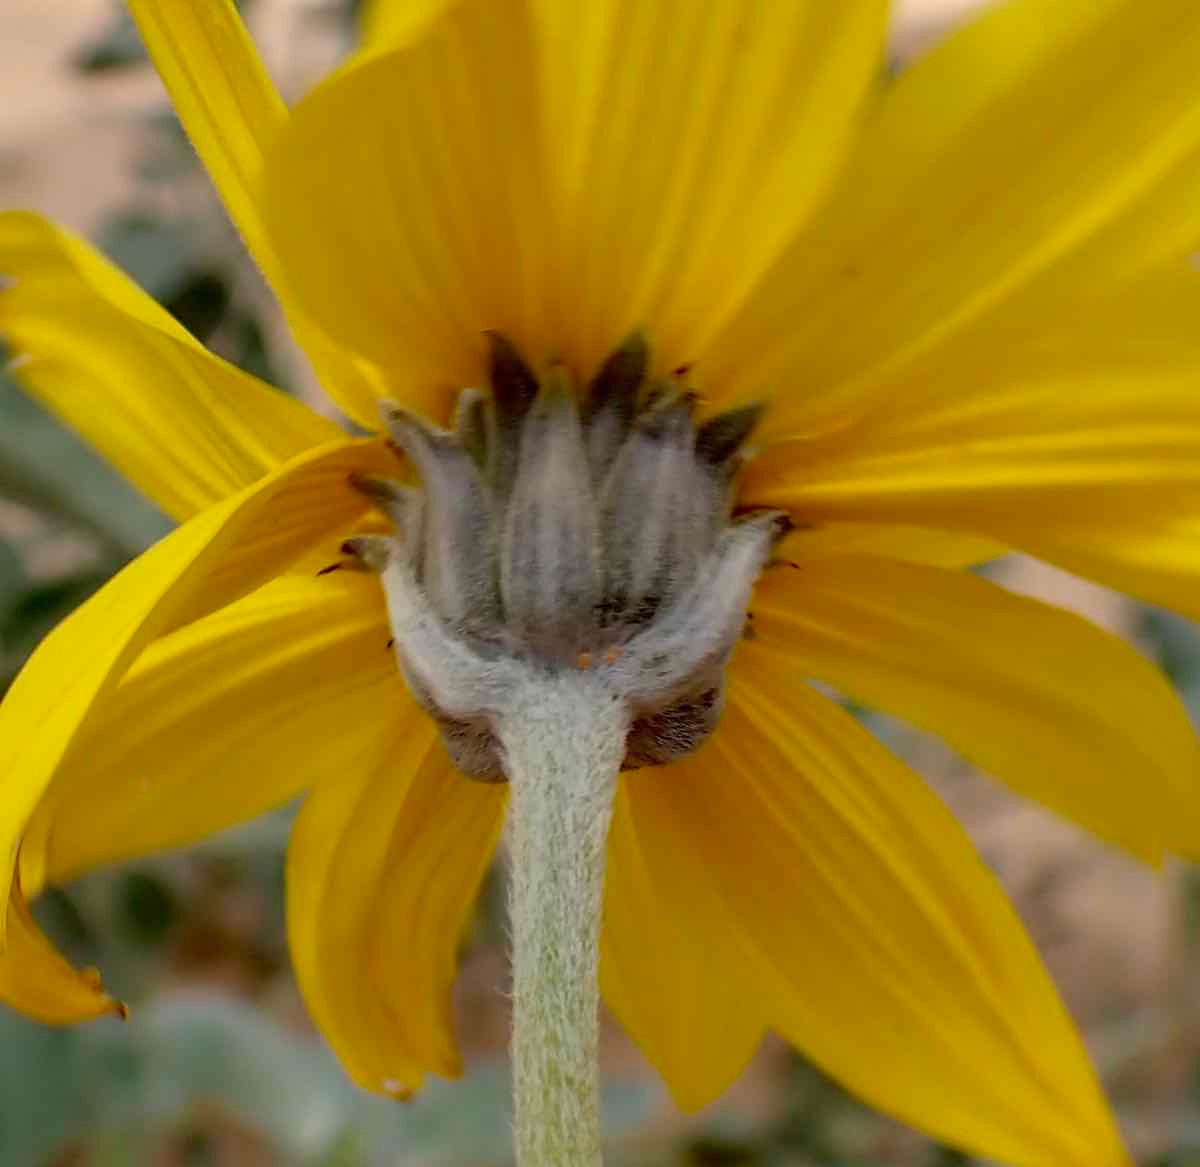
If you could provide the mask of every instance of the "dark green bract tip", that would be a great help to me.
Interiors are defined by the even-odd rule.
[[[650,349],[642,332],[635,332],[622,343],[602,365],[588,386],[584,407],[586,418],[605,409],[612,409],[626,418],[631,418],[636,409],[638,394],[649,368]]]
[[[696,446],[698,456],[713,465],[718,465],[730,459],[746,443],[762,416],[765,407],[760,403],[753,403],[714,416],[702,424],[698,432]]]
[[[533,403],[538,391],[538,382],[536,376],[509,340],[498,332],[488,330],[485,334],[490,347],[489,377],[496,410],[502,417],[516,419],[523,417]]]

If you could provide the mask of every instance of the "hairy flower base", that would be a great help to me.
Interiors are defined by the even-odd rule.
[[[420,489],[380,478],[358,483],[396,521],[397,533],[350,540],[345,550],[383,575],[399,664],[416,699],[436,718],[454,762],[465,773],[488,782],[505,779],[495,722],[524,680],[562,670],[592,670],[630,709],[624,767],[663,764],[691,752],[712,732],[721,713],[724,665],[743,630],[749,592],[788,520],[772,510],[732,519],[733,484],[758,408],[741,409],[696,424],[694,397],[678,380],[649,380],[647,345],[635,336],[615,352],[581,395],[559,365],[537,378],[507,341],[492,337],[491,395],[468,389],[461,393],[453,432],[442,431],[393,404],[384,409],[390,431],[421,477]]]

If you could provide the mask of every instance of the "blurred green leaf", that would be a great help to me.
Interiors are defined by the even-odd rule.
[[[54,942],[76,965],[103,968],[106,982],[121,998],[138,1006],[160,981],[169,959],[168,941],[180,914],[178,910],[180,887],[186,879],[187,860],[176,856],[173,867],[164,859],[101,869],[88,874],[65,887],[52,887],[38,897],[33,907],[35,917]]]
[[[187,217],[167,219],[158,214],[132,210],[109,219],[96,239],[101,249],[178,320],[194,336],[243,369],[271,383],[280,384],[270,359],[263,327],[251,312],[234,300],[230,273],[199,250],[196,240],[207,237],[204,230]],[[163,157],[171,159],[182,149],[190,162],[195,159],[185,139],[180,147],[173,133],[164,135]]]
[[[13,384],[0,376],[0,498],[23,504],[43,515],[64,521],[95,538],[110,554],[121,561],[130,558],[167,531],[171,523],[80,440],[21,393]]]
[[[78,1031],[39,1026],[7,1011],[0,1011],[0,1144],[0,1167],[26,1167],[46,1163],[49,1156],[77,1132],[79,1115],[86,1106],[85,1084],[75,1072]]]
[[[46,1029],[10,1015],[0,1017],[0,1115],[20,1116],[8,1136],[0,1122],[0,1167],[29,1167],[69,1141],[77,1139],[90,1148],[103,1144],[117,1163],[131,1136],[179,1131],[199,1106],[214,1107],[267,1137],[283,1163],[326,1167],[410,1162],[431,1165],[510,1161],[509,1075],[496,1066],[475,1066],[460,1082],[432,1082],[410,1103],[399,1105],[354,1088],[329,1050],[318,1041],[286,1033],[250,1004],[222,996],[206,994],[167,998],[136,1010],[128,1024],[108,1020],[77,1030]],[[618,1136],[645,1120],[657,1096],[643,1085],[618,1085],[605,1092],[605,1132]],[[36,1121],[26,1121],[30,1107]]]
[[[249,1005],[216,995],[169,999],[141,1009],[124,1031],[94,1029],[94,1069],[128,1066],[129,1073],[104,1074],[102,1110],[109,1122],[136,1124],[145,1120],[179,1118],[201,1101],[216,1104],[232,1116],[264,1132],[284,1155],[306,1162],[327,1151],[342,1132],[352,1091],[336,1064],[311,1043],[287,1034]]]
[[[122,3],[114,6],[112,15],[100,31],[81,45],[75,53],[74,64],[79,71],[86,73],[103,73],[143,63],[148,59],[135,24]],[[244,0],[238,7],[245,7]]]
[[[61,579],[27,588],[11,606],[4,621],[0,626],[0,641],[6,652],[20,661],[27,656],[46,633],[93,594],[109,577],[111,570],[99,568],[84,570]]]
[[[83,73],[101,73],[123,68],[144,62],[147,56],[134,22],[122,5],[116,8],[108,21],[98,33],[80,46],[74,56],[75,67]]]
[[[151,187],[175,182],[200,170],[201,164],[174,109],[168,103],[142,112],[140,119],[146,130],[141,151],[135,161],[134,176],[138,183]]]
[[[470,1163],[507,1164],[511,1162],[511,1079],[506,1067],[497,1065],[473,1065],[462,1079],[455,1081],[430,1080],[412,1101],[400,1106],[365,1097],[355,1118],[369,1164],[389,1164],[404,1156],[403,1162],[449,1166]],[[602,1100],[605,1141],[620,1138],[646,1121],[661,1097],[656,1086],[639,1081],[605,1083]]]
[[[186,281],[193,259],[193,244],[197,224],[186,218],[165,218],[160,215],[137,210],[132,210],[115,215],[107,220],[98,233],[96,245],[141,287],[162,304],[180,292]]]
[[[714,1136],[701,1136],[686,1147],[682,1161],[689,1167],[750,1167],[754,1164],[763,1162],[759,1151],[752,1143],[718,1138]]]
[[[25,588],[27,581],[21,559],[14,548],[7,542],[0,540],[0,626],[2,626],[12,608]]]
[[[232,297],[230,288],[219,273],[202,269],[188,271],[173,294],[163,299],[164,306],[195,336],[203,342],[207,341],[221,324],[229,311]]]
[[[1195,622],[1167,610],[1147,607],[1142,611],[1141,632],[1152,645],[1159,663],[1188,705],[1194,719],[1200,718],[1200,629]]]
[[[177,916],[176,897],[168,883],[147,870],[134,870],[121,872],[119,891],[123,913],[129,930],[139,944],[155,944],[161,942],[169,931]]]

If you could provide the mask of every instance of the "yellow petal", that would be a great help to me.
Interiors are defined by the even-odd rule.
[[[500,832],[506,788],[473,782],[453,772],[432,721],[409,698],[388,720],[374,722],[345,759],[345,774],[322,782],[305,801],[293,831],[287,866],[289,940],[296,974],[311,1013],[355,1081],[366,1088],[400,1098],[419,1086],[426,1071],[454,1077],[461,1070],[452,1030],[450,993],[463,931]]]
[[[653,832],[661,790],[688,777],[669,768],[624,775],[619,788],[609,842],[602,940],[600,982],[606,1003],[666,1081],[678,1106],[693,1112],[718,1097],[740,1074],[765,1032],[765,1018],[747,992],[746,965],[723,903],[704,894],[709,889],[696,887]]]
[[[745,646],[733,664],[729,707],[712,744],[681,766],[676,781],[660,785],[660,812],[644,830],[696,886],[723,897],[742,930],[756,973],[747,991],[779,1032],[865,1101],[954,1145],[1016,1167],[1128,1167],[1129,1163],[1078,1039],[1010,904],[952,817],[925,785],[846,714]]]
[[[1004,531],[1067,522],[1100,521],[1100,513],[1156,507],[1168,491],[1178,500],[1178,514],[1192,513],[1200,493],[1200,396],[1196,391],[1197,372],[1186,368],[1148,378],[1133,371],[1087,372],[1052,382],[1007,384],[964,390],[945,406],[914,410],[903,423],[890,420],[856,430],[837,455],[805,458],[788,444],[770,448],[750,469],[744,496],[755,504],[787,505],[814,519],[889,521]]]
[[[129,8],[174,104],[177,113],[251,253],[280,298],[298,340],[312,360],[326,390],[351,417],[370,428],[376,423],[374,372],[319,331],[295,306],[286,275],[267,237],[259,191],[264,153],[286,123],[287,111],[261,63],[232,0],[129,0]]]
[[[98,974],[93,970],[77,971],[60,956],[38,928],[19,889],[14,888],[7,914],[6,944],[0,955],[0,1001],[43,1023],[66,1024],[88,1020],[108,1014],[125,1015],[124,1007],[103,991]]]
[[[709,385],[706,351],[709,342],[828,191],[853,140],[852,128],[882,68],[887,3],[877,0],[835,5],[819,0],[747,0],[734,4],[699,4],[692,0],[600,0],[578,4],[532,0],[541,74],[539,101],[562,248],[561,344],[584,370],[595,365],[633,326],[645,327],[667,369],[694,360],[699,385]]]
[[[388,646],[390,634],[377,580],[345,572],[335,576],[283,578],[149,646],[91,719],[31,818],[20,849],[22,887],[32,896],[45,883],[61,883],[95,865],[186,844],[276,806],[324,778],[339,775],[365,727],[394,721],[403,698],[402,682]]]
[[[484,329],[500,329],[540,360],[549,355],[546,278],[546,189],[540,165],[533,44],[528,18],[519,4],[484,0],[462,0],[412,45],[356,59],[301,101],[268,161],[264,184],[264,209],[271,237],[303,302],[322,326],[388,371],[390,392],[429,413],[445,414],[449,390],[478,382],[485,348]]]
[[[12,685],[0,706],[0,778],[6,795],[0,802],[0,903],[6,902],[22,833],[29,818],[98,702],[110,692],[140,653],[152,641],[239,598],[282,571],[313,543],[349,526],[365,509],[365,501],[348,483],[349,474],[378,468],[382,460],[380,448],[370,443],[354,442],[320,448],[291,462],[260,483],[201,513],[135,560],[46,637]]]
[[[349,339],[429,409],[444,408],[444,388],[477,380],[484,328],[505,331],[538,361],[556,354],[588,372],[635,325],[645,326],[666,366],[704,358],[704,346],[829,186],[848,146],[851,125],[879,66],[886,5],[877,0],[851,5],[758,2],[712,7],[681,0],[505,3],[465,0],[431,21],[430,6],[381,5],[371,19],[368,52],[301,103],[269,162],[265,187],[269,228],[304,301],[327,330]]]
[[[1200,375],[1200,344],[1194,324],[1200,309],[1200,271],[1182,254],[1147,268],[1139,277],[1114,288],[1090,287],[1065,296],[1056,307],[1048,304],[1023,315],[1024,299],[929,353],[886,382],[870,401],[870,417],[864,421],[868,429],[903,427],[915,417],[922,426],[926,415],[944,416],[974,411],[982,397],[998,393],[1015,395],[1026,386],[1036,392],[1039,386],[1076,381],[1086,375],[1138,375],[1146,384],[1173,383]]]
[[[202,4],[156,0],[130,0],[130,9],[179,116],[254,256],[268,252],[263,236],[261,214],[256,201],[263,151],[286,122],[287,112],[261,62],[231,0],[209,0]]]
[[[746,503],[787,507],[800,522],[875,522],[958,529],[998,540],[1157,603],[1200,615],[1200,559],[1194,554],[1194,519],[1200,508],[1200,336],[1186,310],[1155,312],[1179,287],[1181,272],[1165,270],[1135,289],[1098,301],[1023,353],[1013,337],[1009,357],[996,368],[984,364],[969,378],[965,352],[955,352],[940,369],[928,364],[920,385],[898,387],[895,398],[880,402],[860,423],[834,438],[788,441],[769,448],[750,467],[743,494]],[[1180,302],[1200,309],[1200,285]]]
[[[1106,522],[1057,523],[1043,530],[1024,528],[1018,532],[1019,543],[1033,555],[1147,601],[1171,608],[1200,620],[1200,515],[1177,513],[1171,499],[1164,497],[1158,510],[1129,511],[1109,514]]]
[[[360,18],[360,54],[386,51],[407,45],[427,31],[430,23],[445,12],[456,0],[367,0],[362,6]]]
[[[1200,238],[1200,206],[1193,195],[1200,179],[1200,14],[1190,0],[1015,0],[996,6],[890,85],[826,209],[767,276],[712,358],[713,373],[731,392],[791,394],[766,425],[800,429],[901,373],[913,360],[998,316],[1023,323],[1032,334],[1068,300],[1113,288],[1170,257],[1186,256]],[[999,346],[978,355],[978,369],[1005,357]]]
[[[805,562],[799,571],[771,573],[755,595],[755,647],[774,653],[777,668],[827,682],[867,705],[893,712],[936,734],[981,768],[1145,860],[1159,863],[1164,849],[1200,856],[1200,749],[1182,704],[1161,673],[1131,647],[1078,616],[1009,592],[975,576],[865,555]]]
[[[0,328],[15,359],[15,376],[23,386],[111,460],[120,471],[175,518],[183,519],[247,486],[299,453],[342,436],[336,425],[207,352],[176,321],[85,242],[30,213],[0,213],[0,272],[16,281],[0,294]]]

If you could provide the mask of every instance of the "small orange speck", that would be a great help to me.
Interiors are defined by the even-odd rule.
[[[614,646],[609,648],[605,654],[605,660],[607,664],[612,665],[616,664],[624,650],[619,646]]]
[[[124,1021],[128,1021],[130,1013],[128,1006],[124,1002],[118,1001],[113,1001],[113,1011],[119,1020]]]
[[[586,670],[591,668],[593,661],[593,655],[589,652],[585,651],[578,654],[576,662],[577,667],[581,670]]]
[[[381,1091],[396,1101],[403,1102],[411,1100],[414,1091],[395,1078],[387,1078],[381,1084]]]

